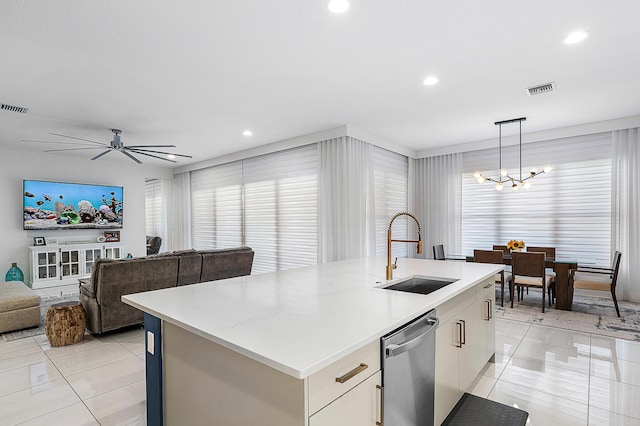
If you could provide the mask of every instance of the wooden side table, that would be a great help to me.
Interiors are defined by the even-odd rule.
[[[77,343],[83,340],[86,324],[86,317],[84,309],[79,302],[69,301],[71,302],[64,302],[53,305],[48,309],[45,320],[45,332],[52,346],[63,346]]]

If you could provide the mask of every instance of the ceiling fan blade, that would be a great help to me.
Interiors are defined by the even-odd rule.
[[[142,164],[142,162],[132,155],[125,150],[124,149],[119,152],[121,152],[136,162],[136,163],[141,164]]]
[[[80,140],[97,144],[104,146],[108,146],[109,145],[101,142],[99,142],[90,140],[76,137],[60,134],[54,133],[50,133],[48,134],[59,136],[73,139]]]
[[[111,149],[107,149],[107,150],[96,156],[92,158],[91,159],[91,160],[95,160],[107,154],[112,151]]]
[[[192,156],[188,155],[179,154],[167,152],[151,150],[143,149],[139,148],[136,148],[131,150],[137,152],[141,153],[141,151],[162,154],[171,154],[171,155],[183,157],[188,158],[192,158]],[[128,150],[129,149],[133,147],[127,146]]]
[[[141,145],[135,146],[131,145],[127,145],[128,148],[145,148],[152,147],[156,148],[161,147],[177,147],[174,145]]]
[[[135,149],[131,149],[131,151],[141,155],[144,155],[152,157],[166,161],[173,162],[171,163],[176,163],[176,161],[162,157],[146,153]],[[125,147],[125,150],[129,150],[129,147]]]
[[[23,139],[22,142],[33,143],[43,143],[62,144],[74,145],[85,146],[90,146],[92,145],[73,142],[62,142],[56,141],[36,140],[27,140]]]
[[[54,152],[67,151],[84,150],[103,149],[102,147],[88,147],[86,148],[74,148],[58,149],[54,149],[46,150],[43,152]]]

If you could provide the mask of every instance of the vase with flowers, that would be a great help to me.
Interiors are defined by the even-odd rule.
[[[507,248],[512,251],[520,251],[525,247],[525,243],[523,241],[517,240],[510,240],[507,244]]]

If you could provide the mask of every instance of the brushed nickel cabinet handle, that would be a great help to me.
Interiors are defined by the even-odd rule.
[[[379,409],[380,417],[380,421],[376,421],[376,425],[379,426],[383,426],[384,412],[383,404],[384,402],[384,391],[382,386],[376,384],[376,388],[381,391],[380,392],[380,411]]]
[[[360,363],[360,365],[347,373],[340,377],[336,377],[336,382],[340,383],[344,383],[358,374],[368,368],[368,364]]]
[[[462,339],[461,343],[462,345],[466,344],[466,324],[465,320],[460,320],[460,321],[462,324]]]
[[[456,343],[456,347],[461,348],[462,348],[462,323],[460,322],[456,322],[455,324],[458,329],[458,340]]]
[[[491,319],[491,301],[487,299],[486,301],[485,299],[486,306],[487,308],[485,320],[488,321],[492,320]]]

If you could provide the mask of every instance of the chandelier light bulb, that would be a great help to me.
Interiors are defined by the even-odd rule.
[[[512,184],[512,189],[513,191],[517,191],[519,190],[519,186],[515,183]]]
[[[530,174],[534,175],[538,173],[538,172],[537,168],[532,168],[530,172]]]
[[[495,185],[495,189],[498,191],[502,191],[504,187],[504,185],[500,182]]]
[[[480,176],[478,177],[477,178],[477,182],[481,184],[485,182],[487,180],[484,177]]]
[[[545,166],[543,170],[544,170],[545,173],[548,173],[552,171],[552,166],[548,165],[546,166]]]
[[[565,44],[573,44],[578,43],[582,41],[587,38],[588,34],[587,32],[583,31],[575,31],[567,36],[564,41]]]
[[[477,180],[481,175],[479,171],[475,171],[473,175]]]
[[[346,12],[349,8],[349,2],[346,0],[331,0],[328,5],[329,10],[334,13],[338,14]]]
[[[500,171],[500,175],[504,177],[506,177],[508,174],[508,170],[506,169],[501,169]]]
[[[523,188],[526,190],[530,189],[531,188],[531,184],[530,182],[526,182],[523,184]]]

